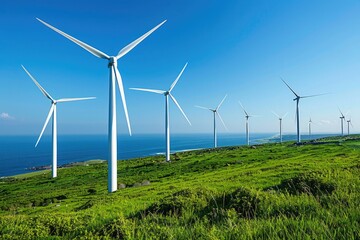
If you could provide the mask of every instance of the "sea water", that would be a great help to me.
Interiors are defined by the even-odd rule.
[[[36,148],[34,147],[38,136],[0,136],[0,177],[9,176],[24,173],[31,172],[30,168],[41,166],[50,166],[52,163],[52,140],[50,135],[44,135]],[[72,135],[60,135],[58,138],[58,166],[65,164],[95,159],[108,159],[108,139],[106,135],[82,135],[78,136]],[[164,134],[136,134],[132,136],[124,135],[118,135],[118,159],[121,160],[154,155],[160,155],[165,153],[165,139]],[[171,134],[171,153],[175,152],[207,148],[213,147],[213,134]],[[218,147],[227,146],[246,145],[246,139],[244,134],[218,134]],[[271,142],[279,142],[279,135],[268,133],[261,134],[259,133],[251,135],[251,144],[259,144]],[[283,140],[288,141],[297,139],[295,135],[284,135]],[[332,135],[330,134],[315,134],[311,136],[312,139]],[[302,139],[307,140],[309,136],[303,136]]]

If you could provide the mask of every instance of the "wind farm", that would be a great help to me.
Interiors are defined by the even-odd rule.
[[[0,239],[358,239],[360,235],[360,131],[356,123],[360,119],[359,96],[360,28],[360,3],[279,1],[256,4],[249,1],[146,1],[71,2],[66,1],[42,3],[9,1],[3,3],[0,23],[2,53],[0,61]],[[36,94],[34,84],[42,94]]]

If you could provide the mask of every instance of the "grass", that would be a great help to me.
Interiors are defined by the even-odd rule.
[[[183,152],[172,155],[172,163],[165,163],[162,155],[119,162],[118,167],[119,190],[112,194],[107,193],[107,163],[102,161],[95,161],[58,170],[58,178],[52,180],[50,171],[27,174],[0,180],[0,239],[7,239],[50,239],[360,239],[360,136],[355,135],[350,137],[336,137],[321,139],[311,144],[297,146],[292,143],[258,145],[253,147],[241,146]]]

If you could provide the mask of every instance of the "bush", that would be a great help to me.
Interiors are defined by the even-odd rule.
[[[325,182],[324,182],[320,179],[310,176],[302,175],[300,175],[293,178],[287,179],[282,180],[280,184],[264,190],[274,189],[280,192],[286,192],[292,195],[297,195],[305,193],[305,194],[317,196],[324,195],[328,195],[332,193],[335,189],[335,185],[333,183]]]

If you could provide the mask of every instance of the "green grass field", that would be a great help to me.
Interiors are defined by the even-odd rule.
[[[107,190],[107,162],[96,161],[67,168],[59,169],[58,178],[52,179],[49,171],[40,172],[0,179],[0,239],[7,239],[360,239],[360,136],[343,137],[335,137],[318,140],[318,144],[305,144],[298,147],[292,143],[259,145],[254,147],[241,146],[185,152],[172,155],[172,163],[165,163],[163,156],[150,157],[119,162],[118,171],[119,191],[109,194]]]

